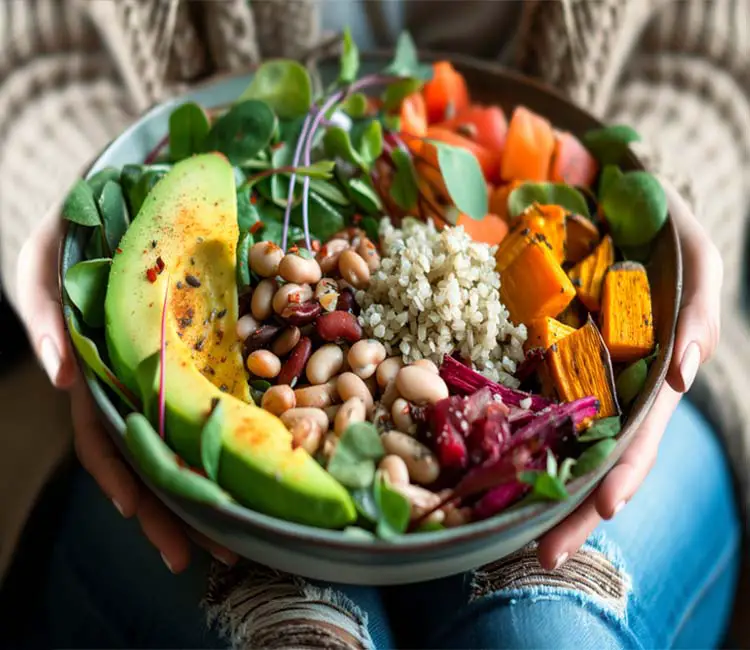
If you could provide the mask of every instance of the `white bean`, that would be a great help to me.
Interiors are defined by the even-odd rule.
[[[281,369],[281,363],[278,357],[268,350],[256,350],[249,355],[247,359],[247,367],[250,372],[259,377],[267,379],[275,377],[278,375]]]
[[[411,364],[413,366],[424,368],[437,375],[439,375],[439,370],[437,365],[432,361],[428,359],[421,359],[416,361]]]
[[[431,371],[422,367],[411,365],[401,369],[396,378],[396,383],[400,395],[409,401],[418,405],[433,404],[449,396],[448,388],[442,378]]]
[[[237,336],[240,340],[244,341],[255,331],[261,326],[256,319],[250,314],[246,314],[238,319],[236,326],[236,330]]]
[[[380,266],[380,257],[376,247],[370,239],[364,236],[360,241],[356,248],[356,252],[364,259],[369,269],[370,273],[374,273]]]
[[[278,386],[273,386],[266,390],[262,397],[261,406],[266,410],[278,416],[296,406],[296,399],[294,391],[287,385],[280,385]]]
[[[366,410],[364,402],[358,397],[352,397],[343,404],[337,413],[334,424],[334,430],[337,436],[341,437],[351,423],[364,422],[366,418]]]
[[[340,346],[333,344],[326,344],[321,347],[312,354],[307,363],[306,371],[306,375],[311,384],[322,384],[328,381],[341,371],[344,361],[344,354]]]
[[[251,310],[253,317],[259,321],[262,321],[270,317],[272,313],[272,303],[274,295],[277,289],[277,282],[273,279],[265,279],[259,282],[252,295],[251,304]]]
[[[449,528],[465,525],[471,521],[471,509],[466,507],[460,508],[447,506],[443,508],[445,514],[444,519],[444,525]]]
[[[370,276],[370,271],[365,260],[359,254],[352,250],[346,250],[341,254],[338,264],[339,271],[343,279],[357,289],[363,289],[369,284]]]
[[[323,431],[315,420],[309,419],[301,419],[293,422],[289,428],[295,447],[301,447],[311,455],[315,454],[321,445],[323,438]]]
[[[278,273],[282,278],[288,282],[300,284],[315,284],[321,279],[322,273],[318,262],[312,258],[305,258],[293,253],[284,256],[279,265],[278,269]]]
[[[280,418],[288,429],[296,422],[300,420],[309,419],[313,421],[319,426],[322,431],[327,431],[329,427],[329,420],[325,412],[321,408],[299,407],[295,407],[283,413]]]
[[[385,347],[381,342],[374,339],[363,339],[353,344],[347,356],[349,364],[353,372],[362,379],[366,379],[374,375],[378,367],[384,360],[386,356],[386,351]]]
[[[408,469],[403,459],[396,455],[391,454],[384,457],[379,464],[379,469],[385,474],[392,485],[409,485],[409,476]]]
[[[332,380],[326,383],[318,385],[299,388],[295,390],[296,404],[301,407],[313,407],[322,409],[331,405],[339,400],[336,381]]]
[[[411,508],[410,519],[413,520],[420,518],[428,511],[437,506],[441,500],[438,495],[418,486],[412,485],[394,485],[394,489],[400,493],[410,502]],[[442,523],[445,516],[442,509],[434,511],[425,521],[436,523]]]
[[[278,274],[280,262],[284,256],[283,250],[275,243],[266,241],[257,243],[252,246],[249,252],[249,262],[251,270],[261,277],[265,278],[274,277]]]
[[[324,275],[329,275],[338,268],[339,259],[342,252],[350,248],[349,242],[344,239],[334,238],[323,245],[317,257],[320,267]]]
[[[381,397],[380,402],[384,408],[388,410],[389,414],[396,399],[400,397],[395,378],[388,383],[388,384],[383,391]]]
[[[386,359],[379,364],[376,373],[376,378],[381,389],[384,389],[391,381],[395,379],[399,371],[404,366],[401,356],[395,356]]]
[[[433,483],[438,477],[440,473],[440,467],[436,457],[426,446],[407,434],[397,431],[389,431],[381,436],[381,440],[387,453],[396,455],[403,459],[408,469],[410,478],[415,483],[426,485]]]
[[[352,372],[347,372],[340,375],[337,380],[337,384],[339,396],[344,403],[353,397],[359,397],[364,403],[368,414],[372,411],[374,403],[370,392],[364,381]]]
[[[412,435],[416,433],[417,428],[416,424],[411,416],[411,407],[408,401],[398,397],[393,403],[391,409],[391,416],[396,429],[399,431]]]
[[[310,286],[305,284],[300,285],[293,283],[288,283],[279,288],[273,296],[273,309],[277,314],[281,314],[288,305],[292,302],[297,304],[306,302],[313,298],[313,292]]]

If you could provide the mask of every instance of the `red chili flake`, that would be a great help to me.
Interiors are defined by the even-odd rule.
[[[164,268],[165,268],[165,264],[161,256],[158,256],[156,262],[156,266],[158,270],[159,273],[163,272]]]
[[[313,240],[311,244],[312,251],[317,252],[320,250],[321,246],[319,241],[317,240]]]
[[[291,303],[300,303],[301,301],[301,295],[298,291],[294,293],[290,294],[288,300]]]
[[[281,148],[285,144],[282,142],[281,142],[274,144],[271,148],[271,150],[275,151]]]
[[[121,254],[123,252],[121,248],[119,247],[116,248],[116,253]]]
[[[257,196],[258,195],[252,194],[250,198],[250,202],[253,206],[254,205],[256,204],[258,199]]]
[[[356,224],[360,223],[362,219],[362,215],[358,214],[354,214],[352,218],[352,222]]]
[[[293,254],[298,252],[299,251],[299,247],[297,245],[293,245],[293,246],[289,248],[288,252]]]
[[[258,221],[252,225],[249,230],[250,233],[253,234],[257,233],[260,229],[262,229],[264,224],[260,221]]]
[[[152,267],[153,268],[148,268],[146,272],[147,279],[148,279],[150,283],[155,283],[157,279],[157,273],[156,269]]]

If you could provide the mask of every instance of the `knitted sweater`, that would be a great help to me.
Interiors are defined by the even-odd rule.
[[[749,195],[750,117],[750,42],[748,0],[527,0],[523,3],[406,1],[402,19],[421,47],[458,51],[497,59],[505,51],[520,70],[551,84],[604,120],[634,125],[647,144],[642,153],[654,169],[674,178],[721,251],[725,266],[722,321],[723,337],[714,360],[702,370],[692,396],[722,433],[742,486],[744,506],[750,506],[750,403],[740,392],[750,363],[749,328],[741,313],[741,287],[745,272],[743,252]],[[316,0],[215,1],[155,0],[7,0],[0,5],[0,278],[10,303],[16,303],[15,269],[18,252],[35,223],[49,210],[56,210],[69,185],[103,146],[149,106],[211,75],[250,68],[267,56],[303,56],[323,39]],[[378,46],[391,44],[396,34],[382,0],[369,0],[365,7]]]

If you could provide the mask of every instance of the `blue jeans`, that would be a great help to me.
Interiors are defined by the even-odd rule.
[[[345,604],[367,624],[362,638],[379,648],[393,648],[396,644],[436,648],[566,648],[602,650],[618,648],[715,647],[721,642],[730,616],[739,564],[740,529],[728,467],[719,442],[698,411],[683,399],[666,432],[655,467],[635,497],[613,521],[602,524],[586,544],[585,551],[600,558],[601,576],[613,570],[622,578],[617,594],[596,593],[596,575],[579,575],[579,588],[553,580],[547,573],[525,585],[494,588],[491,569],[485,570],[481,588],[477,586],[477,575],[462,575],[431,582],[383,590],[334,585]],[[135,521],[123,521],[82,470],[74,481],[66,518],[57,536],[38,622],[50,645],[84,647],[221,647],[227,644],[208,626],[198,606],[206,587],[209,558],[197,556],[187,573],[173,577],[141,534]]]

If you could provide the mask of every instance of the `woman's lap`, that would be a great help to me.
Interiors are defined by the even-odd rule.
[[[484,570],[481,590],[472,576],[462,576],[389,590],[384,595],[394,620],[409,614],[409,620],[395,623],[423,633],[407,642],[432,647],[554,647],[597,648],[689,646],[707,647],[718,642],[730,610],[737,567],[740,531],[726,463],[718,442],[692,406],[682,402],[666,433],[654,468],[639,492],[615,520],[601,525],[580,556],[592,557],[593,564],[580,564],[579,584],[556,580],[536,567],[536,579],[521,587],[507,584],[493,592],[491,574]],[[48,629],[51,646],[165,647],[223,647],[217,631],[207,629],[200,606],[207,584],[209,557],[197,551],[190,569],[178,576],[172,575],[139,531],[137,522],[123,520],[89,477],[79,472],[73,483],[67,515],[57,535],[39,623]],[[367,612],[371,637],[378,647],[393,646],[379,592],[373,589],[336,586],[360,610]],[[600,577],[615,576],[622,591],[606,594],[606,583],[585,575],[591,569]],[[577,555],[568,564],[568,571],[575,574]]]

